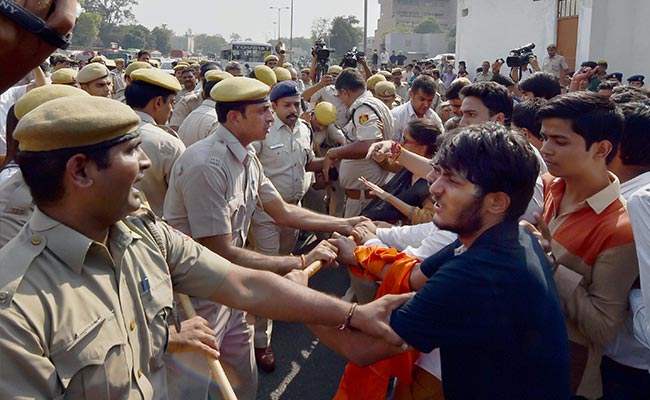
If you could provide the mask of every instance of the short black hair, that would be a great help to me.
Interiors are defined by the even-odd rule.
[[[538,139],[543,140],[541,133],[541,121],[537,116],[537,111],[548,101],[542,98],[533,98],[515,105],[513,110],[512,123],[516,128],[525,128],[533,134]]]
[[[540,97],[549,100],[552,98],[561,94],[561,86],[557,77],[545,71],[535,72],[535,73],[519,82],[519,87],[522,92],[531,91],[535,97]]]
[[[491,80],[492,81],[502,85],[506,87],[514,86],[515,84],[513,80],[509,77],[502,74],[494,74]]]
[[[85,155],[89,159],[96,164],[97,168],[101,170],[110,167],[110,150],[112,146],[96,147],[98,146],[90,146],[43,152],[32,152],[18,151],[16,158],[24,179],[30,190],[33,199],[36,205],[50,204],[60,199],[64,193],[63,178],[68,160],[73,156],[80,153]]]
[[[598,91],[603,90],[613,90],[614,87],[618,86],[618,83],[614,83],[609,81],[604,81],[599,84],[597,88]]]
[[[571,130],[583,137],[586,143],[586,151],[590,148],[593,143],[604,140],[610,141],[613,147],[606,160],[608,164],[615,156],[619,145],[621,133],[624,125],[624,118],[621,111],[614,102],[596,93],[585,91],[580,91],[558,96],[548,102],[538,110],[538,115],[541,120],[552,118],[558,118],[571,121]]]
[[[161,95],[166,100],[171,95],[175,95],[175,92],[140,80],[136,80],[126,87],[125,92],[126,104],[133,108],[143,108],[153,99]]]
[[[513,108],[513,102],[511,94],[505,87],[495,82],[489,81],[480,81],[472,84],[463,88],[460,93],[462,97],[476,97],[480,99],[483,104],[488,110],[490,116],[493,116],[499,113],[504,113],[506,124],[509,124],[512,116]]]
[[[621,160],[624,165],[630,165],[650,167],[650,106],[647,104],[636,102],[622,105],[621,108],[625,119],[623,132],[620,141],[620,156]]]
[[[413,80],[411,89],[411,93],[415,93],[419,90],[428,95],[434,95],[437,91],[437,85],[433,77],[429,75],[421,75]]]
[[[218,116],[218,121],[223,124],[223,123],[227,122],[227,116],[230,111],[236,111],[242,113],[246,117],[246,107],[252,103],[249,102],[216,102],[215,108]]]
[[[433,156],[436,152],[439,146],[439,137],[441,137],[442,133],[438,125],[434,120],[425,118],[419,118],[409,121],[406,127],[408,130],[412,138],[419,144],[425,145],[427,147],[426,154],[429,157]]]
[[[207,62],[200,66],[200,75],[202,79],[205,79],[205,75],[208,71],[213,70],[220,70],[219,66],[214,62]]]
[[[144,50],[140,50],[136,55],[136,60],[145,55],[149,55],[150,57],[150,53],[148,51]]]
[[[203,85],[203,94],[206,99],[207,99],[211,98],[210,93],[212,89],[218,82],[219,81],[208,81],[210,82],[205,82]]]
[[[344,89],[354,91],[362,89],[366,90],[366,82],[362,75],[357,69],[349,68],[345,68],[338,76],[335,81],[335,87],[337,90]]]
[[[502,125],[492,122],[488,122],[456,129],[453,134],[446,136],[433,162],[445,170],[454,171],[478,187],[482,195],[499,192],[505,192],[510,198],[510,205],[504,217],[505,221],[515,221],[525,212],[532,197],[535,184],[539,171],[539,163],[529,144],[521,135]]]
[[[469,80],[460,78],[462,79],[457,79],[453,81],[449,87],[446,92],[446,96],[447,100],[451,100],[460,99],[460,91],[466,86],[472,85]]]

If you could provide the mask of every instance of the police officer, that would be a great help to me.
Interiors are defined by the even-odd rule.
[[[110,97],[111,91],[111,82],[109,78],[109,71],[105,65],[99,62],[92,62],[82,68],[77,75],[76,80],[81,89],[93,96]]]
[[[151,161],[151,166],[142,180],[138,182],[137,186],[145,195],[152,209],[156,215],[162,215],[164,198],[166,193],[173,164],[186,148],[182,141],[161,128],[168,119],[172,111],[174,97],[181,89],[180,85],[174,77],[157,69],[140,69],[131,73],[130,77],[132,82],[125,91],[126,103],[134,110],[141,120],[140,125],[142,148]]]
[[[390,310],[405,299],[396,297],[367,306],[352,307],[347,303],[299,286],[277,276],[243,269],[218,256],[146,213],[133,217],[126,216],[140,207],[139,191],[133,187],[151,164],[139,146],[138,128],[140,119],[130,108],[111,99],[75,96],[51,100],[22,117],[15,132],[20,148],[18,160],[37,207],[29,222],[9,244],[0,250],[0,363],[7,366],[0,375],[0,398],[166,398],[166,376],[162,357],[167,337],[167,319],[173,307],[172,290],[243,308],[272,318],[331,325],[342,323],[371,332],[376,336],[389,335],[397,345],[402,342],[386,324]]]
[[[269,86],[253,78],[233,78],[221,81],[210,92],[215,101],[220,124],[210,136],[190,147],[177,161],[174,167],[164,206],[164,215],[171,225],[190,235],[208,248],[233,261],[251,268],[262,269],[281,274],[301,268],[316,260],[332,261],[335,257],[328,242],[322,242],[305,256],[267,256],[243,248],[255,208],[258,204],[278,223],[302,229],[349,232],[361,218],[341,219],[314,213],[283,201],[278,192],[262,171],[262,167],[250,143],[265,139],[271,124],[274,120],[269,99]],[[250,330],[247,326],[244,313],[218,304],[198,301],[199,314],[204,316],[214,327],[219,339],[222,360],[231,367],[228,371],[236,376],[236,380],[243,383],[235,390],[239,399],[254,399],[257,387],[257,376]],[[195,386],[207,387],[207,381],[197,381],[183,373],[189,365],[196,365],[197,360],[188,356],[177,362],[184,366],[175,366],[177,379],[170,387]],[[204,373],[209,380],[209,370]]]

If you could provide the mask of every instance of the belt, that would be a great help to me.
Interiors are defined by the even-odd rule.
[[[360,200],[362,191],[357,189],[345,189],[346,196],[351,199],[356,200]],[[369,189],[367,189],[363,191],[365,200],[366,199],[377,197],[373,194],[371,194]]]

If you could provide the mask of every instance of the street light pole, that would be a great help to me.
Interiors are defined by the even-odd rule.
[[[277,9],[278,11],[278,41],[280,41],[281,36],[281,32],[280,28],[281,24],[281,10],[285,9],[289,9],[291,8],[287,6],[281,7],[277,7],[271,6],[268,8],[273,9]]]
[[[290,38],[289,49],[292,50],[293,28],[293,24],[294,10],[293,6],[294,2],[294,0],[291,0],[290,17]]]

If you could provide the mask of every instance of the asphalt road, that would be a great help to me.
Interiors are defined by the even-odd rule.
[[[276,400],[329,400],[333,397],[346,364],[346,360],[334,353],[318,341],[303,324],[275,322],[272,337],[272,345],[276,358],[276,370],[271,373],[259,372],[258,400]],[[346,268],[320,270],[315,276],[310,279],[310,287],[323,292],[334,294],[340,297],[344,294],[349,285],[348,273]]]

